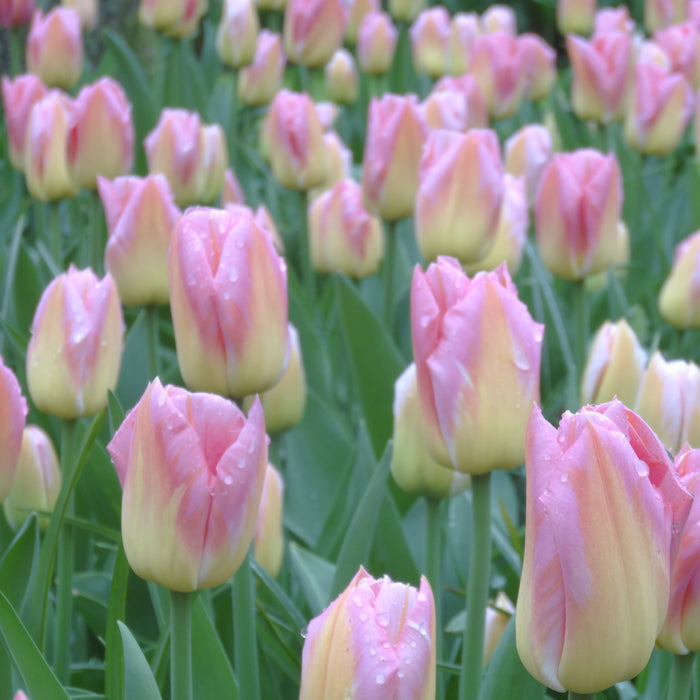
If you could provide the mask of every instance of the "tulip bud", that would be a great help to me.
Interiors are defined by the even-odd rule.
[[[460,132],[464,132],[467,119],[467,108],[466,97],[463,92],[455,90],[441,90],[431,92],[428,96],[420,105],[420,111],[431,131],[440,129]]]
[[[50,87],[71,88],[78,80],[82,71],[83,51],[80,17],[76,11],[70,8],[56,7],[45,16],[39,11],[35,12],[27,39],[26,58],[28,71],[39,76],[44,84]]]
[[[363,196],[367,210],[378,215],[385,220],[391,221],[411,216],[413,212],[418,181],[418,167],[423,147],[428,135],[428,128],[420,113],[415,95],[402,96],[386,94],[379,99],[373,97],[369,105],[362,173],[362,184]]]
[[[450,74],[456,76],[464,75],[469,70],[474,43],[481,34],[481,25],[477,13],[457,13],[452,18],[450,39],[448,55],[449,55],[448,64]]]
[[[225,175],[224,187],[222,193],[221,198],[222,208],[229,204],[245,205],[245,195],[241,186],[233,170],[230,168],[226,170]]]
[[[9,493],[16,473],[22,442],[22,434],[25,427],[26,417],[28,411],[26,402],[15,374],[5,365],[0,355],[0,444],[2,444],[2,452],[0,458],[0,502],[4,501]]]
[[[27,188],[32,196],[43,201],[52,200],[77,195],[78,188],[69,175],[66,157],[66,152],[70,103],[68,98],[58,91],[52,91],[34,105],[30,112],[25,137],[24,166]]]
[[[79,270],[71,265],[68,271],[54,279],[44,291],[37,307],[32,324],[32,334],[27,351],[27,383],[32,400],[40,411],[68,419],[93,415],[107,405],[108,392],[116,389],[122,355],[124,326],[116,284],[109,274],[99,281],[91,269]]]
[[[70,176],[81,188],[96,189],[98,174],[111,179],[131,171],[134,158],[134,126],[131,114],[131,106],[122,87],[109,77],[103,77],[97,82],[82,89],[72,106],[68,124],[67,157]]]
[[[17,692],[13,698],[13,700],[29,700],[28,696],[22,691],[20,690],[21,691],[17,691]]]
[[[557,26],[559,31],[562,35],[575,34],[588,34],[593,27],[595,14],[597,7],[597,0],[557,0],[556,11]]]
[[[243,104],[250,106],[261,106],[269,104],[281,88],[286,60],[280,36],[264,29],[258,36],[255,55],[252,63],[239,71],[237,92],[238,98]]]
[[[132,177],[117,178],[113,182],[98,176],[98,188],[106,217],[108,237],[105,253],[105,267],[115,280],[122,302],[128,306],[169,303],[169,294],[167,268],[167,256],[172,230],[179,218],[181,213],[174,203],[172,193],[165,177],[161,173],[144,178]]]
[[[27,426],[22,435],[21,447],[17,468],[11,490],[3,504],[6,518],[12,528],[19,529],[33,511],[42,511],[51,513],[58,499],[61,488],[61,473],[57,456],[49,436],[38,426]],[[40,528],[44,530],[48,526],[49,518],[43,514],[39,519]]]
[[[516,638],[519,655],[526,669],[540,682],[560,692],[595,693],[637,675],[646,666],[665,617],[668,603],[670,574],[692,499],[680,482],[660,441],[640,417],[616,400],[600,406],[585,407],[576,414],[565,413],[557,430],[544,419],[538,406],[534,406],[527,430],[526,461],[527,480],[525,548],[516,619]]]
[[[288,0],[285,11],[283,36],[285,51],[290,61],[309,67],[319,67],[325,65],[342,43],[346,21],[346,14],[341,0]]]
[[[231,402],[212,394],[190,393],[178,387],[162,385],[157,377],[148,387],[137,405],[131,410],[107,447],[122,485],[122,535],[125,553],[132,569],[142,578],[159,583],[173,590],[186,592],[221,585],[233,575],[247,554],[252,539],[261,496],[267,459],[267,448],[263,415],[258,401],[254,403],[248,418]]]
[[[528,204],[532,205],[543,173],[553,154],[552,138],[546,127],[536,124],[531,124],[523,127],[512,135],[505,143],[505,171],[517,177],[523,177],[526,184]]]
[[[503,170],[498,139],[494,131],[474,129],[464,134],[445,131],[430,132],[420,161],[415,216],[415,234],[419,249],[425,259],[434,260],[439,255],[451,255],[467,263],[483,258],[493,243],[503,194]]]
[[[655,42],[666,54],[670,62],[671,71],[675,73],[681,73],[696,91],[700,86],[700,34],[693,24],[688,23],[678,24],[656,32],[654,36]]]
[[[282,519],[284,483],[281,474],[269,463],[266,469],[261,498],[254,531],[254,556],[257,561],[271,577],[276,578],[280,571],[284,552],[284,540]]]
[[[394,420],[393,435],[393,447],[391,463],[391,473],[399,487],[409,493],[435,499],[440,499],[457,495],[466,489],[470,482],[470,477],[441,464],[434,459],[428,450],[423,431],[424,421],[419,401],[415,364],[411,364],[395,382],[393,409]]]
[[[631,36],[634,32],[635,26],[634,22],[630,16],[629,10],[626,6],[622,5],[614,8],[603,8],[597,11],[595,15],[594,28],[593,34],[596,35],[604,34],[615,31],[621,31]]]
[[[30,114],[33,107],[37,102],[47,95],[47,90],[39,78],[32,74],[25,74],[12,79],[6,77],[2,77],[2,98],[8,142],[8,153],[12,166],[16,169],[22,171],[24,166],[25,138]]]
[[[340,108],[332,102],[325,101],[314,103],[315,108],[319,121],[324,132],[326,132],[332,129],[340,112]]]
[[[685,21],[688,16],[689,8],[689,0],[645,0],[644,5],[644,25],[650,33],[668,26]]]
[[[348,0],[347,5],[347,21],[345,33],[345,40],[351,45],[355,45],[357,41],[361,23],[365,16],[371,12],[379,12],[381,9],[381,3],[377,0]]]
[[[491,273],[479,273],[471,280],[465,276],[456,259],[441,257],[424,272],[416,265],[411,286],[411,329],[419,392],[429,450],[439,462],[466,473],[481,474],[497,469],[512,469],[523,462],[525,429],[532,402],[539,400],[539,379],[543,326],[534,322],[524,304],[518,299],[517,291],[504,264]]]
[[[668,277],[664,282],[658,300],[659,313],[665,320],[678,328],[700,327],[700,230],[683,240],[676,246],[672,268]]]
[[[434,92],[455,91],[464,95],[466,108],[466,123],[463,130],[467,131],[471,129],[483,129],[488,128],[489,124],[488,108],[484,94],[479,84],[473,76],[468,74],[458,77],[444,77],[435,85]]]
[[[535,34],[524,34],[518,39],[524,56],[525,66],[525,81],[526,85],[525,94],[527,98],[533,101],[543,99],[549,95],[557,79],[556,60],[556,52],[542,38]]]
[[[384,75],[390,68],[393,61],[398,40],[398,32],[389,15],[382,12],[370,12],[365,16],[360,25],[357,42],[356,51],[358,64],[364,73],[376,75]]]
[[[641,346],[634,332],[624,319],[614,323],[607,321],[597,331],[590,348],[581,383],[581,404],[597,404],[609,401],[616,397],[627,406],[634,408],[646,362],[646,353]]]
[[[184,38],[192,34],[197,30],[200,20],[207,10],[208,0],[141,0],[139,11],[139,22],[145,26],[162,32],[169,36],[176,38]]]
[[[228,396],[241,397],[268,389],[280,379],[287,361],[287,307],[286,266],[274,249],[270,234],[259,227],[249,215],[201,207],[190,209],[182,216],[174,230],[168,260],[171,308],[179,367],[187,386]]]
[[[447,69],[448,53],[451,30],[450,16],[446,8],[441,6],[437,6],[422,11],[409,30],[414,65],[417,72],[425,73],[432,78],[436,78],[445,74]]]
[[[570,153],[561,153],[554,156],[543,174],[535,202],[535,226],[537,241],[544,263],[554,275],[567,279],[579,279],[606,269],[614,262],[618,243],[617,228],[621,213],[623,194],[620,170],[615,154],[604,155],[591,149],[583,149]]]
[[[427,5],[427,0],[388,0],[388,11],[394,21],[408,23],[412,22]]]
[[[0,26],[8,29],[30,23],[36,9],[34,0],[4,0],[0,5]]]
[[[354,278],[362,278],[375,273],[378,269],[384,253],[384,236],[381,221],[367,213],[363,205],[361,187],[349,179],[337,184],[314,200],[308,210],[309,247],[312,266],[317,272],[324,273],[340,272]]]
[[[515,13],[511,7],[504,5],[495,4],[490,6],[482,15],[480,21],[483,33],[490,33],[503,32],[509,34],[514,37],[518,35],[517,26],[517,19]]]
[[[225,0],[221,20],[216,31],[216,46],[217,54],[222,63],[235,68],[246,66],[253,61],[256,53],[257,39],[259,32],[259,21],[257,12],[251,0]]]
[[[361,567],[344,592],[322,613],[310,622],[302,654],[301,686],[299,700],[346,698],[433,698],[435,693],[436,661],[435,606],[432,592],[426,578],[422,576],[418,591],[412,586],[394,582],[386,576],[376,581]]]
[[[339,182],[352,177],[352,161],[353,157],[352,153],[344,144],[336,132],[330,132],[324,134],[323,140],[328,160],[328,171],[324,180],[318,188],[323,191],[331,188]],[[310,198],[313,200],[318,193]],[[311,190],[308,194],[312,195]]]
[[[487,664],[493,655],[504,632],[511,618],[515,613],[515,609],[511,601],[502,590],[498,595],[494,604],[486,607],[484,643],[484,664]]]
[[[95,29],[98,23],[99,15],[99,9],[98,0],[60,0],[63,7],[71,8],[77,11],[80,17],[81,27],[83,31],[87,31]]]
[[[334,53],[332,59],[325,65],[324,74],[326,91],[330,100],[338,104],[350,104],[357,99],[359,91],[359,84],[357,71],[353,57],[347,50],[340,48]]]

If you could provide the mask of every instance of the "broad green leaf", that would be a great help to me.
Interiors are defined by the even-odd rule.
[[[330,592],[335,570],[335,565],[317,556],[308,550],[292,542],[289,547],[291,565],[300,583],[305,596],[311,610],[312,616],[316,616],[322,612],[330,601]]]
[[[7,597],[11,605],[21,612],[23,602],[33,587],[35,577],[39,559],[40,544],[38,522],[36,516],[31,515],[22,526],[0,560],[0,589]]]
[[[105,689],[107,696],[113,700],[124,700],[123,667],[123,655],[121,645],[121,634],[117,623],[125,619],[126,600],[129,572],[129,566],[125,554],[122,541],[120,541],[112,574],[112,582],[108,606],[105,642]]]
[[[251,558],[251,567],[260,584],[269,590],[293,623],[300,629],[304,628],[306,624],[306,620],[294,603],[284,590],[267,572],[254,558]]]
[[[120,621],[117,622],[120,631],[123,649],[124,681],[124,697],[128,699],[149,700],[162,700],[159,690],[147,661],[141,649],[126,625]]]

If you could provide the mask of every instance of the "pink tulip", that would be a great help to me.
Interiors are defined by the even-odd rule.
[[[28,411],[27,404],[18,381],[12,370],[5,365],[2,357],[0,355],[0,437],[3,447],[0,459],[0,502],[4,501],[9,494],[15,475],[20,455],[22,437]]]
[[[386,698],[433,698],[435,693],[436,658],[435,607],[432,592],[426,578],[422,576],[419,589],[384,578],[375,580],[361,567],[344,592],[322,613],[310,622],[303,649],[300,700],[333,699],[351,697],[375,700]]]
[[[498,595],[494,603],[489,605],[486,609],[484,641],[484,664],[487,664],[495,651],[502,636],[511,618],[515,613],[515,609],[511,601],[502,590]]]
[[[253,535],[267,463],[267,448],[263,415],[258,401],[254,402],[248,418],[231,402],[213,394],[190,393],[178,387],[162,385],[157,377],[148,387],[137,405],[128,414],[107,447],[122,485],[122,534],[125,552],[130,565],[139,576],[178,591],[191,591],[221,585],[233,575],[247,554]]]
[[[394,21],[399,22],[411,23],[428,4],[427,0],[388,0],[388,11]]]
[[[330,60],[325,66],[324,73],[326,92],[330,100],[338,104],[351,104],[357,99],[359,92],[359,82],[357,68],[352,54],[345,49],[341,48],[335,52]]]
[[[657,44],[668,56],[671,70],[684,76],[696,91],[700,86],[700,34],[690,22],[674,25],[655,33],[654,39]]]
[[[524,56],[525,66],[526,97],[534,101],[542,99],[549,95],[557,79],[556,58],[556,53],[553,48],[537,35],[528,33],[521,36],[518,40]]]
[[[377,0],[345,0],[347,11],[347,21],[345,34],[345,38],[348,43],[352,45],[356,44],[358,37],[360,25],[365,16],[371,12],[377,12],[381,10],[381,3]]]
[[[94,30],[98,24],[99,16],[99,0],[62,0],[61,4],[65,7],[71,8],[77,11],[80,17],[81,22],[81,26],[84,31]]]
[[[481,27],[478,15],[473,12],[470,13],[457,13],[452,17],[448,61],[449,74],[457,76],[465,74],[469,68],[474,44],[481,34]]]
[[[652,32],[686,20],[689,12],[689,0],[645,0],[644,5],[644,24],[648,31]]]
[[[259,509],[256,520],[253,543],[255,559],[267,572],[272,578],[277,577],[281,568],[284,551],[284,538],[282,521],[284,482],[280,473],[269,463],[266,469]]]
[[[552,139],[549,131],[544,126],[537,124],[531,124],[523,127],[508,138],[505,144],[505,171],[517,177],[524,177],[526,185],[528,202],[533,205],[540,181],[546,167],[553,155]]]
[[[537,241],[544,263],[553,274],[566,279],[580,279],[608,268],[614,260],[617,247],[617,225],[621,215],[623,193],[620,169],[615,154],[604,155],[589,148],[569,153],[556,154],[547,167],[540,182],[535,204],[535,226]]]
[[[139,20],[141,24],[159,31],[176,38],[184,38],[194,33],[197,29],[201,19],[207,10],[208,0],[141,0],[139,11]]]
[[[35,4],[34,0],[4,0],[0,4],[0,26],[10,29],[17,26],[28,24],[31,20],[35,11]]]
[[[44,291],[37,307],[32,324],[32,336],[28,346],[26,362],[29,393],[35,405],[43,412],[69,419],[95,414],[107,405],[108,391],[115,391],[118,379],[123,346],[124,323],[116,285],[109,273],[100,281],[91,269],[79,270],[71,265],[68,271],[54,279]]]
[[[38,75],[47,86],[69,89],[77,82],[82,71],[83,51],[80,17],[75,10],[58,6],[45,16],[39,11],[35,12],[27,39],[26,57],[28,72]]]
[[[621,31],[631,36],[636,26],[630,16],[629,10],[625,5],[621,5],[613,8],[604,8],[597,11],[595,16],[594,31],[594,35],[599,35],[617,31]]]
[[[690,0],[688,14],[688,19],[695,28],[696,30],[700,32],[700,0]]]
[[[503,32],[515,37],[518,33],[517,28],[517,19],[514,11],[510,6],[495,4],[490,6],[482,15],[480,19],[482,30],[485,33]]]
[[[417,265],[414,271],[411,290],[411,323],[414,358],[429,450],[438,461],[465,473],[480,474],[497,469],[511,469],[521,464],[524,456],[525,429],[532,402],[539,400],[539,379],[543,326],[534,322],[524,304],[518,299],[517,291],[504,264],[492,273],[479,273],[472,279],[467,278],[456,259],[441,257],[424,272]]]
[[[184,381],[191,389],[210,391],[228,396],[241,397],[268,389],[279,380],[287,362],[287,308],[286,265],[274,249],[270,234],[259,227],[248,214],[206,208],[191,208],[182,217],[174,230],[168,261],[171,306],[178,361]]]
[[[465,98],[466,114],[466,122],[464,130],[475,129],[486,129],[489,125],[488,106],[483,91],[473,75],[466,74],[459,77],[444,77],[435,85],[434,92],[453,91],[463,94]]]
[[[688,328],[700,326],[700,230],[680,242],[676,247],[671,272],[663,284],[658,300],[659,312],[662,318],[678,328]]]
[[[363,19],[359,27],[356,51],[358,64],[362,71],[369,74],[380,75],[385,74],[391,68],[398,40],[398,31],[389,15],[380,11],[368,13]]]
[[[464,92],[456,90],[433,90],[420,105],[420,110],[428,126],[432,131],[437,129],[464,132],[467,122],[467,101]]]
[[[561,35],[566,35],[571,33],[584,34],[588,34],[593,27],[595,14],[597,7],[597,0],[557,0],[556,11],[557,26]]]
[[[542,683],[560,692],[595,693],[638,674],[646,666],[665,618],[669,597],[669,578],[691,502],[691,496],[680,483],[662,444],[642,419],[617,400],[606,404],[582,408],[577,414],[565,413],[557,430],[544,419],[538,406],[534,406],[527,430],[526,463],[527,479],[525,553],[517,605],[516,634],[519,655],[527,670]]]
[[[216,52],[223,64],[236,68],[246,66],[253,61],[256,53],[257,38],[259,33],[259,20],[257,11],[251,0],[225,0],[221,20],[216,31]]]
[[[328,163],[328,171],[324,180],[319,186],[318,190],[323,191],[328,190],[341,181],[352,178],[353,158],[353,154],[342,141],[336,132],[329,130],[323,137]],[[314,189],[313,199],[318,192]]]
[[[342,43],[347,19],[342,0],[288,0],[285,10],[283,35],[285,52],[292,62],[310,67],[319,67],[325,65]]]
[[[445,74],[447,67],[449,43],[451,32],[450,16],[446,8],[441,6],[437,6],[422,11],[418,16],[409,31],[414,66],[418,72],[424,73],[433,78],[439,77]]]
[[[283,51],[281,37],[266,30],[262,30],[258,36],[255,55],[251,64],[241,69],[238,78],[238,99],[244,104],[251,106],[261,106],[269,104],[282,86],[286,57]]]

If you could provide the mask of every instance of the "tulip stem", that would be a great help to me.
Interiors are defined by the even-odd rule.
[[[58,678],[64,686],[70,682],[70,644],[72,609],[72,578],[74,559],[74,535],[71,525],[66,524],[60,532],[58,546],[58,584],[55,641],[55,670]],[[66,489],[72,482],[75,465],[74,455],[76,428],[76,420],[64,420],[61,441],[61,461],[62,483]],[[72,494],[67,503],[65,515],[69,518],[74,515],[74,498]]]
[[[385,327],[391,332],[393,325],[392,321],[393,311],[393,275],[395,263],[397,227],[395,221],[385,221],[386,239],[386,253],[384,261],[384,317]]]
[[[104,253],[106,245],[103,235],[102,221],[104,217],[103,209],[100,197],[96,191],[90,192],[91,206],[90,215],[91,219],[90,223],[91,229],[91,265],[93,270],[98,276],[101,274],[104,263]]]
[[[145,314],[147,338],[148,358],[149,371],[150,379],[152,380],[159,376],[158,359],[158,327],[157,308],[152,304],[145,307]]]
[[[691,652],[684,655],[674,655],[669,692],[666,700],[687,700],[690,696],[692,680],[692,675],[695,659],[695,653]]]
[[[172,700],[192,700],[193,695],[192,678],[192,650],[191,627],[191,593],[174,591],[170,590],[170,597],[171,659],[171,694]]]
[[[254,584],[250,564],[251,553],[249,552],[233,578],[234,659],[238,682],[240,698],[260,698],[257,643],[256,636],[255,603]]]
[[[436,657],[439,662],[442,657],[442,608],[441,585],[442,541],[441,518],[441,501],[437,499],[426,497],[426,574],[434,595],[436,615]],[[437,698],[443,698],[442,681],[442,676],[438,673],[437,680]]]
[[[586,346],[588,338],[589,323],[588,312],[586,301],[585,280],[575,280],[573,289],[576,324],[575,350],[577,378],[577,387],[579,392],[586,359]],[[580,406],[574,406],[571,410],[577,410]]]
[[[59,203],[54,201],[47,204],[50,214],[51,246],[52,257],[59,270],[63,270],[62,243],[62,235],[59,210]]]
[[[478,698],[482,677],[484,641],[485,615],[489,589],[491,551],[490,505],[490,473],[471,475],[473,525],[472,542],[468,580],[466,607],[466,622],[464,631],[459,700],[474,700]]]

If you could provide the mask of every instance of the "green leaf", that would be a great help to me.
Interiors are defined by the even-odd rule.
[[[24,680],[24,686],[30,697],[39,698],[50,698],[54,700],[68,699],[68,696],[25,628],[7,597],[0,590],[0,636],[15,667]]]
[[[260,584],[266,588],[278,602],[280,606],[286,613],[291,621],[300,630],[306,626],[306,620],[288,595],[280,586],[253,557],[251,560],[251,567]]]
[[[122,542],[120,542],[112,575],[112,583],[108,605],[105,644],[105,687],[106,695],[113,700],[121,700],[125,698],[123,680],[123,656],[121,646],[121,634],[117,623],[125,619],[126,599],[129,571],[129,567]]]
[[[33,585],[39,558],[40,544],[38,522],[36,516],[31,515],[24,523],[5,552],[0,563],[0,589],[7,597],[11,605],[21,611],[23,602],[27,596],[29,591],[33,590]]]
[[[126,625],[119,621],[117,623],[120,631],[123,650],[124,678],[124,697],[129,699],[148,700],[162,700],[159,690],[147,661],[141,649]]]
[[[301,585],[313,616],[320,614],[329,603],[331,586],[333,581],[335,569],[334,565],[292,542],[289,547],[291,565]]]

